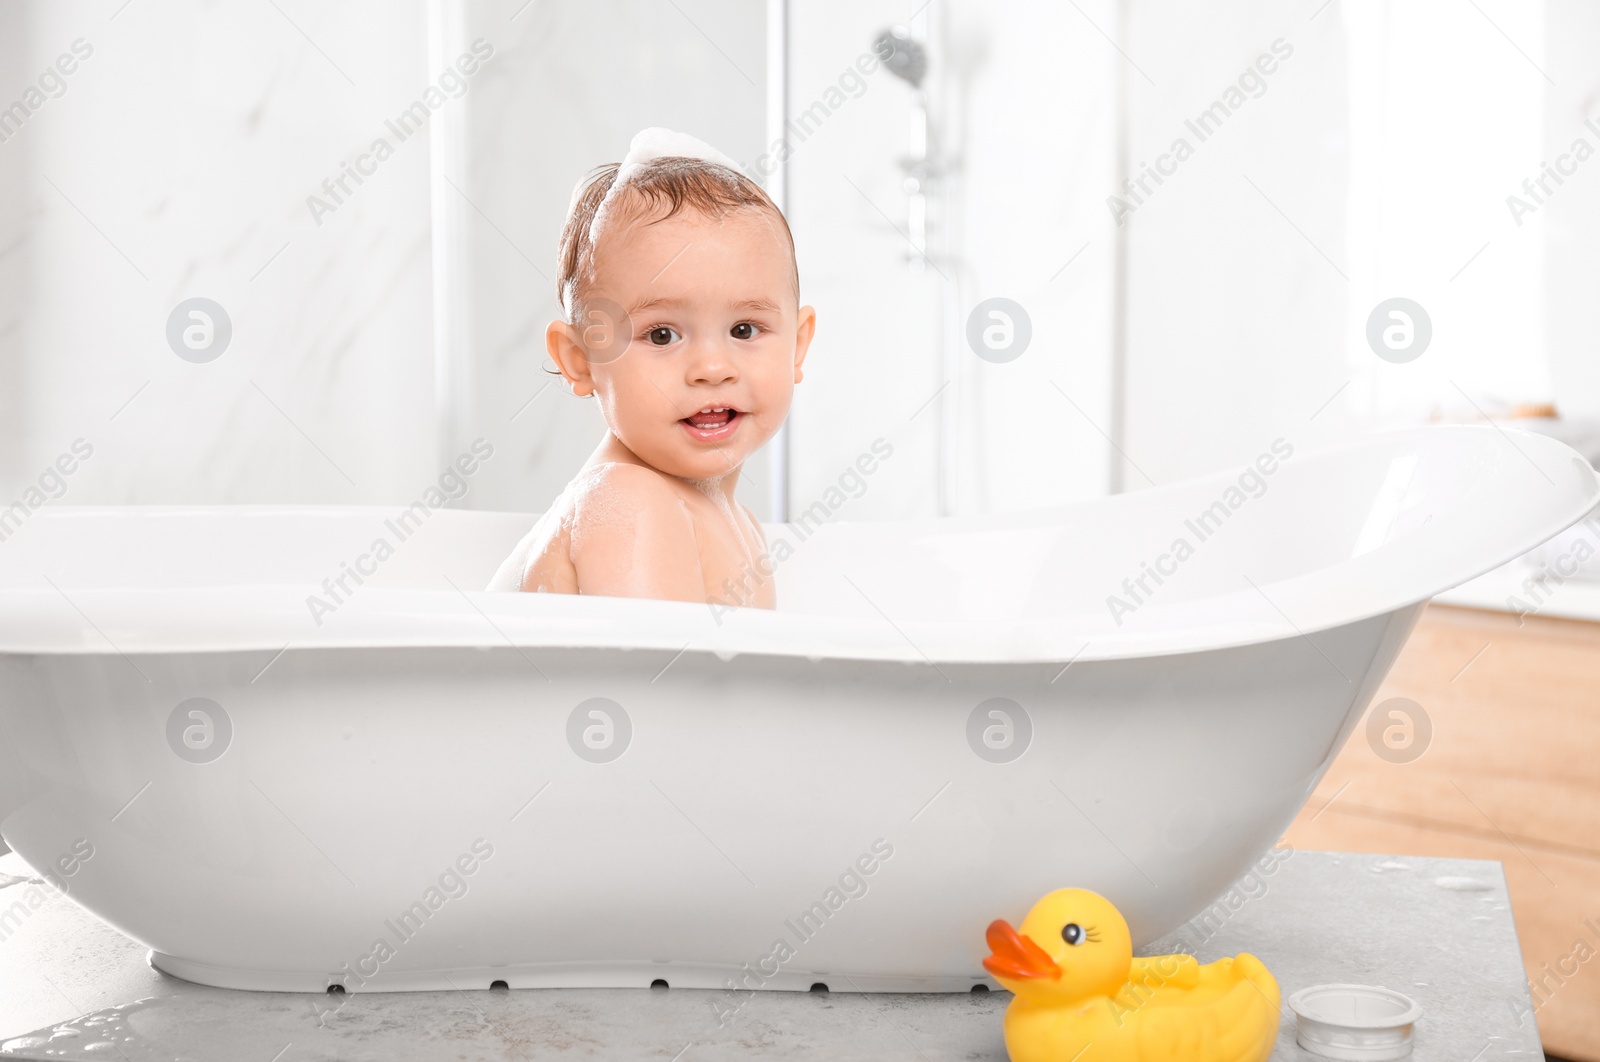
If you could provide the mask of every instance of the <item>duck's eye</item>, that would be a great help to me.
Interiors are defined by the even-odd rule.
[[[1062,936],[1065,942],[1073,946],[1081,945],[1086,939],[1086,934],[1082,926],[1076,923],[1069,923],[1062,929]]]

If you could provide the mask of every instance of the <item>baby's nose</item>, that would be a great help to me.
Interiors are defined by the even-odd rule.
[[[737,372],[734,360],[723,344],[713,341],[695,344],[691,352],[689,372],[691,382],[723,383],[737,378]]]

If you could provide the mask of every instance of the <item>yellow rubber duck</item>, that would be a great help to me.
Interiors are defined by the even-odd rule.
[[[983,960],[984,967],[1015,996],[1004,1016],[1004,1038],[1011,1062],[1265,1062],[1273,1050],[1280,1020],[1280,992],[1275,979],[1260,961],[1248,953],[1202,965],[1186,954],[1134,959],[1128,925],[1114,905],[1094,892],[1077,888],[1056,890],[1036,902],[1017,931],[1002,919],[990,924],[985,937],[993,954]]]

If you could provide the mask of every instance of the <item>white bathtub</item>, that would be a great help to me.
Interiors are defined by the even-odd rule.
[[[207,985],[301,991],[543,986],[649,986],[960,990],[983,982],[984,927],[1061,885],[1087,886],[1115,899],[1141,944],[1180,925],[1216,897],[1279,837],[1355,725],[1429,597],[1523,552],[1574,521],[1600,500],[1594,472],[1566,447],[1544,437],[1455,427],[1380,437],[1334,451],[1264,459],[1258,498],[1231,474],[1025,517],[824,526],[805,537],[772,525],[798,547],[779,569],[781,610],[721,616],[691,604],[478,591],[532,516],[441,510],[375,565],[373,541],[399,539],[384,508],[47,508],[28,517],[0,551],[0,836],[74,899],[151,950],[158,968]],[[373,573],[317,625],[306,597],[356,563]],[[1133,599],[1145,562],[1166,572]]]

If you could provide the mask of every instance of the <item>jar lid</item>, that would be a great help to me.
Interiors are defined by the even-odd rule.
[[[1412,1050],[1413,1025],[1421,1015],[1421,1007],[1406,995],[1384,987],[1350,984],[1329,984],[1305,988],[1293,994],[1288,1001],[1297,1018],[1297,1044],[1318,1055],[1343,1062],[1380,1062],[1406,1057]]]

